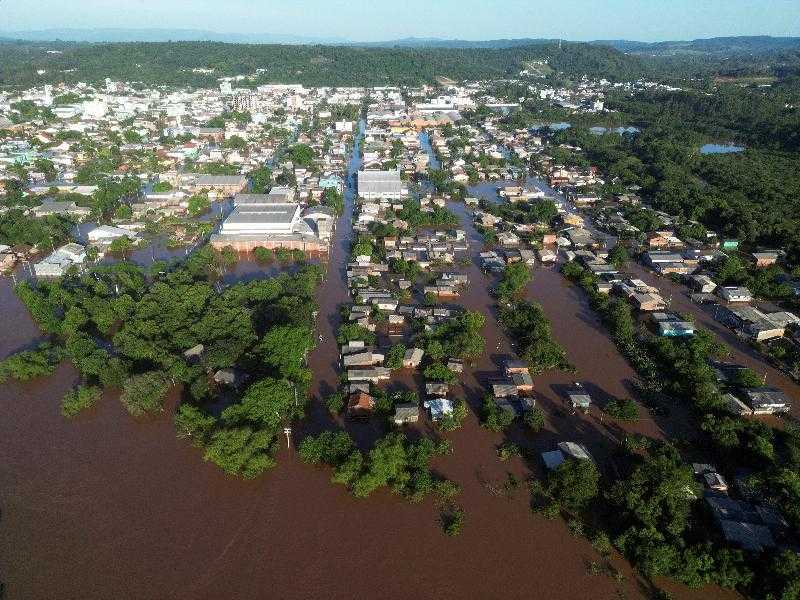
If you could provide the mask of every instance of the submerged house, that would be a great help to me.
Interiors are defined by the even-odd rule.
[[[86,259],[86,252],[84,247],[75,243],[68,243],[58,249],[38,263],[33,265],[34,271],[37,278],[56,278],[65,275],[68,269],[73,266],[80,267]]]
[[[746,389],[745,394],[749,405],[753,408],[754,414],[767,414],[788,413],[791,408],[791,401],[784,392],[776,388],[766,387]]]
[[[349,419],[359,420],[369,418],[373,411],[375,406],[375,399],[368,393],[362,391],[358,391],[351,394],[348,399],[347,410],[347,415]]]
[[[559,442],[556,450],[541,453],[543,462],[548,470],[554,470],[564,462],[569,459],[578,460],[593,460],[585,446],[574,442]]]
[[[591,404],[591,397],[581,384],[575,384],[575,386],[567,391],[567,396],[571,404],[573,409],[578,409],[588,411]]]

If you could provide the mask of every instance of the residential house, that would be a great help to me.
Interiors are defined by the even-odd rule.
[[[452,414],[454,409],[452,401],[446,398],[437,397],[426,400],[423,404],[428,411],[432,420],[437,421],[447,416]]]
[[[762,268],[776,264],[779,254],[777,251],[761,251],[750,254],[756,267]]]
[[[248,184],[247,176],[241,175],[198,175],[187,185],[187,189],[192,193],[197,193],[203,191],[207,191],[212,192],[224,197],[232,197],[244,191]]]
[[[771,414],[788,413],[791,408],[791,401],[784,392],[778,389],[769,387],[762,387],[758,388],[751,388],[744,391],[745,395],[749,404],[753,409],[754,414]]]
[[[723,299],[729,302],[750,302],[753,298],[751,292],[746,287],[738,286],[721,286],[716,289],[716,293]]]
[[[579,410],[588,411],[591,404],[591,397],[585,389],[580,383],[576,383],[573,387],[566,392],[568,398],[574,410]]]
[[[395,405],[395,411],[392,420],[396,425],[400,425],[412,423],[416,423],[419,419],[420,412],[419,407],[416,403],[400,403]]]
[[[544,464],[548,470],[554,470],[564,462],[569,459],[576,460],[587,460],[594,461],[585,446],[574,442],[559,442],[555,450],[541,453]]]
[[[375,401],[374,397],[367,393],[362,391],[358,391],[351,394],[348,399],[347,408],[347,415],[349,419],[358,420],[367,419],[373,413],[375,405]]]
[[[80,267],[86,259],[86,252],[84,247],[75,243],[68,243],[58,249],[33,266],[35,274],[37,278],[57,278],[65,275],[68,269],[73,266]]]
[[[417,368],[421,362],[424,355],[424,351],[419,348],[413,348],[406,350],[403,360],[403,368]]]

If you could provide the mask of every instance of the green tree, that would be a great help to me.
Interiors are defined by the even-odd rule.
[[[64,357],[63,349],[53,346],[48,343],[43,343],[33,350],[22,351],[12,355],[0,362],[0,382],[4,382],[11,378],[21,381],[25,381],[52,374]]]
[[[110,252],[117,254],[125,254],[131,251],[134,246],[129,237],[125,236],[121,236],[115,238],[111,243],[109,247]]]
[[[499,432],[512,424],[516,417],[514,412],[505,408],[501,408],[491,394],[487,394],[484,398],[481,413],[481,417],[482,425],[491,431]]]
[[[267,377],[257,382],[248,387],[239,403],[226,408],[222,413],[222,421],[229,425],[244,425],[251,424],[260,429],[275,431],[282,427],[285,422],[297,417],[301,417],[303,413],[302,406],[295,396],[295,388],[289,381],[276,379]]]
[[[454,372],[447,368],[447,366],[439,362],[433,362],[424,368],[423,373],[426,380],[450,383],[456,383],[457,378]]]
[[[337,343],[343,345],[350,341],[364,341],[366,344],[371,345],[375,343],[376,339],[375,334],[364,327],[354,323],[345,323],[340,326],[337,335]]]
[[[66,417],[70,418],[95,405],[102,395],[101,389],[93,386],[85,386],[81,385],[74,388],[67,393],[62,400],[62,414]]]
[[[250,427],[222,428],[213,433],[206,447],[204,460],[212,462],[230,475],[237,475],[247,479],[253,479],[276,464],[272,454],[274,450],[274,437],[271,432],[263,430],[255,430]]]
[[[535,433],[541,431],[545,425],[545,418],[544,411],[537,406],[535,406],[527,411],[524,416],[523,421],[528,428]]]
[[[393,345],[386,354],[385,365],[389,368],[393,370],[401,369],[403,366],[403,362],[406,350],[406,346],[402,343],[398,343]]]
[[[163,373],[156,371],[152,371],[132,376],[125,382],[120,400],[132,416],[142,416],[148,413],[154,413],[163,410],[163,401],[171,385]]]
[[[333,210],[336,215],[341,215],[344,211],[344,195],[334,188],[329,187],[324,190],[323,194],[322,203]]]
[[[741,388],[755,388],[763,385],[763,381],[761,376],[751,369],[747,368],[743,368],[736,371],[733,381],[735,385]]]
[[[346,404],[346,396],[342,391],[338,390],[331,394],[326,400],[326,405],[330,413],[334,415],[338,415],[343,411]]]
[[[302,325],[284,325],[274,327],[266,332],[257,348],[265,364],[276,369],[286,378],[298,381],[303,371],[302,366],[307,354],[314,346],[313,330],[308,326]]]
[[[192,217],[197,217],[207,213],[210,209],[211,204],[207,194],[195,194],[188,199],[187,206],[188,213]]]
[[[520,293],[531,278],[530,270],[523,262],[516,262],[506,266],[496,290],[497,296],[505,299],[510,298]]]
[[[623,268],[630,260],[627,250],[624,246],[617,244],[610,250],[608,258],[609,262],[618,268]]]
[[[343,431],[326,431],[315,437],[308,437],[301,442],[298,453],[300,457],[304,462],[312,464],[319,464],[338,465],[347,459],[354,449],[354,444],[349,434]]]
[[[316,156],[315,151],[309,146],[305,144],[295,144],[288,149],[288,158],[296,165],[307,167],[312,164]]]
[[[175,426],[177,434],[179,438],[190,439],[194,445],[201,446],[205,444],[213,431],[216,424],[215,417],[190,404],[182,403],[177,410],[175,417]]]
[[[258,262],[267,263],[274,261],[274,255],[273,250],[262,247],[256,247],[253,251],[254,256]]]
[[[462,531],[465,519],[465,512],[461,506],[450,506],[440,514],[440,522],[443,532],[449,537],[457,537]]]
[[[593,461],[585,460],[567,459],[556,468],[549,473],[543,487],[545,495],[561,509],[571,513],[579,513],[597,495],[599,488],[599,473]]]
[[[247,141],[240,136],[236,135],[232,135],[231,137],[227,139],[223,142],[222,146],[227,149],[243,150],[247,148]]]
[[[632,421],[638,419],[638,405],[631,399],[620,399],[614,398],[608,402],[604,408],[605,412],[613,418],[624,421]]]
[[[165,181],[160,181],[155,183],[153,187],[153,193],[166,193],[172,191],[173,187],[169,182]]]
[[[33,169],[44,174],[47,181],[53,181],[57,179],[58,175],[54,164],[51,160],[43,158],[38,158],[34,160]]]
[[[268,192],[272,181],[272,172],[268,167],[262,166],[249,172],[248,176],[251,182],[251,189],[252,193],[261,194]]]

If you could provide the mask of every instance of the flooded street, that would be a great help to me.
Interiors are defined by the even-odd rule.
[[[362,501],[330,482],[330,471],[304,465],[282,442],[276,469],[251,482],[229,477],[202,459],[201,452],[175,436],[172,419],[177,393],[159,418],[133,420],[114,396],[107,394],[97,406],[68,422],[60,415],[60,399],[78,378],[67,363],[53,376],[27,384],[7,383],[0,388],[0,435],[3,440],[0,468],[0,576],[6,585],[6,600],[98,599],[221,600],[336,598],[514,598],[603,599],[647,597],[630,567],[615,559],[626,580],[587,574],[588,564],[599,559],[586,540],[570,536],[564,522],[531,515],[524,483],[507,497],[490,491],[501,488],[509,471],[521,480],[531,472],[521,460],[500,463],[494,448],[504,437],[480,428],[476,415],[487,381],[513,351],[497,322],[488,289],[494,282],[475,266],[481,242],[462,204],[449,205],[462,218],[470,243],[469,289],[457,303],[486,315],[487,352],[463,376],[461,386],[472,409],[461,430],[447,435],[453,442],[453,455],[435,459],[434,468],[464,487],[459,502],[467,512],[464,532],[453,539],[442,534],[432,500],[415,506],[384,490]],[[548,414],[559,411],[558,385],[580,378],[597,385],[597,395],[626,395],[633,375],[574,290],[554,271],[538,269],[528,291],[531,298],[543,303],[555,335],[577,367],[578,375],[551,373],[533,380]],[[344,214],[339,218],[324,283],[320,286],[317,328],[323,340],[308,358],[314,377],[310,409],[295,438],[333,425],[322,401],[340,382],[335,338],[339,304],[348,300],[345,274],[350,242],[354,193],[349,184]],[[534,436],[515,429],[508,433],[527,446],[550,450],[554,442],[579,436],[593,447],[611,435],[594,417],[551,417],[547,430]],[[34,342],[40,334],[6,280],[0,282],[3,315],[0,343],[2,357]],[[273,268],[244,265],[236,270],[241,277]],[[655,423],[642,422],[643,430],[658,436]],[[701,598],[682,589],[676,597]],[[360,166],[356,155],[350,172]]]

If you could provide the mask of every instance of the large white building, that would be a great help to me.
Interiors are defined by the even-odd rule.
[[[358,193],[360,197],[367,199],[402,199],[408,195],[408,189],[401,180],[399,171],[390,170],[388,171],[372,170],[358,171]]]
[[[320,235],[324,229],[317,226],[318,216],[309,214],[309,219],[304,218],[303,208],[297,203],[276,201],[274,197],[264,194],[240,194],[234,200],[234,209],[222,224],[219,233],[212,235],[210,241],[215,248],[230,246],[239,251],[251,251],[257,247],[298,249],[310,252],[318,252],[327,251],[327,245],[323,238],[330,236]]]
[[[107,103],[101,100],[91,100],[83,103],[82,107],[82,111],[85,118],[98,119],[105,117],[108,112],[109,108]]]

